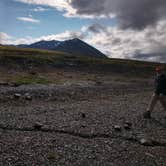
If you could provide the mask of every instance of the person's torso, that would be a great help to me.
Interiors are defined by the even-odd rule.
[[[162,74],[158,75],[155,79],[155,87],[159,87],[159,88],[161,92],[165,92],[166,94],[166,75],[165,74]]]

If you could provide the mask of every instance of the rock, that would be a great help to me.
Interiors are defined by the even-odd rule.
[[[86,117],[85,113],[81,113],[81,117],[83,118],[87,118]]]
[[[0,82],[0,86],[8,86],[8,83],[6,82],[2,82],[4,81]]]
[[[116,131],[121,131],[121,126],[117,125],[115,125],[114,128]]]
[[[18,93],[15,93],[14,96],[14,98],[19,99],[22,95]]]
[[[33,125],[34,129],[39,130],[43,127],[43,124],[42,124],[38,122]]]
[[[128,121],[126,121],[124,125],[124,127],[126,130],[130,130],[132,126],[132,123]]]
[[[130,130],[131,128],[132,127],[127,124],[124,124],[124,127],[126,130]]]
[[[86,125],[81,125],[82,128],[86,128]]]
[[[25,99],[28,100],[32,100],[32,96],[26,96]]]
[[[25,99],[28,100],[32,100],[32,96],[28,93],[25,94]]]
[[[141,138],[139,141],[141,145],[148,146],[153,146],[153,142],[150,140],[145,138]]]
[[[128,121],[126,121],[125,124],[131,127],[132,125],[132,123]]]

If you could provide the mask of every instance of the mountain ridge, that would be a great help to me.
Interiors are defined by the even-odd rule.
[[[51,41],[42,40],[28,45],[24,44],[16,45],[17,47],[22,48],[33,48],[49,50],[60,51],[72,54],[73,55],[79,55],[91,57],[106,58],[107,56],[105,55],[97,49],[93,47],[85,42],[77,38],[73,38],[75,39],[64,40],[66,41],[49,40]]]

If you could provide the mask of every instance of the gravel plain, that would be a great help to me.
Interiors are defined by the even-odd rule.
[[[152,88],[147,85],[147,83],[139,82],[120,83],[111,82],[104,84],[88,84],[54,85],[24,85],[17,87],[0,87],[0,166],[166,166],[166,121],[165,117],[166,113],[160,105],[158,104],[153,113],[153,119],[143,119],[142,114],[145,110],[152,94]],[[126,123],[130,123],[130,128],[125,128]],[[115,129],[116,125],[120,127],[120,131]]]

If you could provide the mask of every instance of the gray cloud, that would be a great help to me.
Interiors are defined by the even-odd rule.
[[[138,30],[143,29],[147,26],[156,24],[159,20],[164,19],[166,18],[166,1],[164,0],[101,0],[90,0],[92,1],[86,0],[71,0],[70,4],[71,3],[72,7],[76,9],[77,14],[82,15],[93,15],[98,16],[103,15],[108,16],[111,14],[115,14],[119,22],[121,28],[127,28],[140,29]]]
[[[86,0],[71,0],[70,4],[71,4],[73,8],[77,9],[77,14],[86,14],[99,15],[103,14],[104,10],[105,12],[105,7],[103,2],[100,0],[90,0],[92,1]]]
[[[142,54],[144,53],[140,54],[142,53],[137,53],[134,55],[133,56],[134,59],[145,60],[149,60],[161,62],[166,62],[166,53],[153,53],[149,54],[151,53],[147,54]]]
[[[93,24],[86,29],[95,34],[87,41],[91,44],[92,44],[101,50],[109,56],[111,57],[118,58],[138,59],[143,60],[153,61],[166,62],[166,42],[165,44],[166,38],[166,21],[160,21],[155,25],[157,26],[148,26],[141,31],[139,31],[132,29],[121,29],[117,27],[111,27],[103,26],[102,24],[102,28],[101,30],[101,25],[97,24]]]
[[[75,38],[80,38],[78,39],[84,40],[87,36],[87,34],[82,31],[72,31],[66,30],[65,32],[57,34],[48,35],[39,37],[40,38],[34,38],[29,36],[29,37],[20,38],[16,39],[15,37],[10,36],[7,34],[3,32],[0,32],[0,44],[12,44],[16,45],[21,44],[29,44],[43,40],[49,41],[52,40],[61,40],[59,41],[67,40]]]
[[[46,0],[15,0],[13,1],[18,1],[24,3],[42,5],[46,6],[53,7],[61,11],[64,11],[64,16],[69,17],[79,17],[92,18],[97,17],[101,18],[104,16],[108,18],[114,16],[116,16],[117,19],[121,28],[131,28],[139,30],[143,29],[148,26],[151,25],[155,25],[157,22],[166,18],[166,0],[62,0],[58,1],[52,0],[44,1]]]
[[[90,25],[87,30],[94,33],[107,32],[107,28],[104,26],[100,24],[96,23],[91,25]]]

